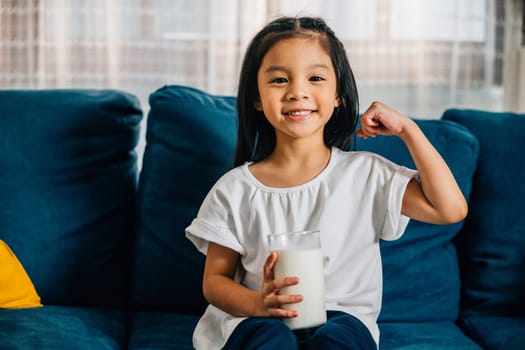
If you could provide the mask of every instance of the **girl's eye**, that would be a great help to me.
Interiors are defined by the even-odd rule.
[[[314,76],[310,78],[310,81],[319,82],[319,81],[323,81],[324,79],[322,77],[318,76]]]
[[[284,78],[276,78],[272,80],[271,79],[271,83],[282,84],[287,82],[288,81]]]

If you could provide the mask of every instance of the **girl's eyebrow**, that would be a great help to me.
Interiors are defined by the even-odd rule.
[[[286,70],[283,66],[271,65],[273,66],[269,66],[264,72],[265,73],[270,73],[276,71],[284,71]]]
[[[288,69],[286,67],[277,65],[270,65],[264,72],[265,74],[277,71],[288,71]],[[308,69],[318,69],[329,70],[329,66],[325,64],[320,63],[318,64],[314,64],[308,67]]]

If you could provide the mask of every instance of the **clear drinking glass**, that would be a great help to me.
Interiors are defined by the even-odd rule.
[[[320,231],[303,231],[280,234],[273,234],[268,236],[269,246],[271,251],[276,251],[278,255],[274,268],[274,274],[275,278],[289,277],[294,276],[299,278],[299,284],[284,288],[280,292],[280,294],[299,294],[303,295],[303,301],[299,303],[289,304],[283,305],[283,308],[298,311],[298,316],[294,318],[284,318],[283,321],[292,329],[300,329],[319,326],[326,322],[326,311],[324,293],[324,281],[323,260],[320,243]]]

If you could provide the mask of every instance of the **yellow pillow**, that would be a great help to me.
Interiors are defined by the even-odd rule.
[[[23,267],[12,251],[4,241],[0,240],[0,308],[23,308],[38,307],[42,306],[40,299],[31,281]]]

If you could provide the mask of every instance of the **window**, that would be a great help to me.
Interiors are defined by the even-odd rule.
[[[444,109],[451,107],[464,107],[497,110],[503,109],[504,38],[512,29],[505,25],[505,0],[443,0],[438,2],[430,0],[249,0],[111,0],[2,0],[0,11],[0,88],[53,88],[57,87],[118,88],[137,94],[147,110],[148,94],[166,84],[183,84],[226,96],[235,94],[243,53],[253,34],[269,20],[279,15],[322,15],[345,44],[351,64],[357,79],[363,109],[373,100],[382,100],[409,115],[420,118],[439,118]]]

